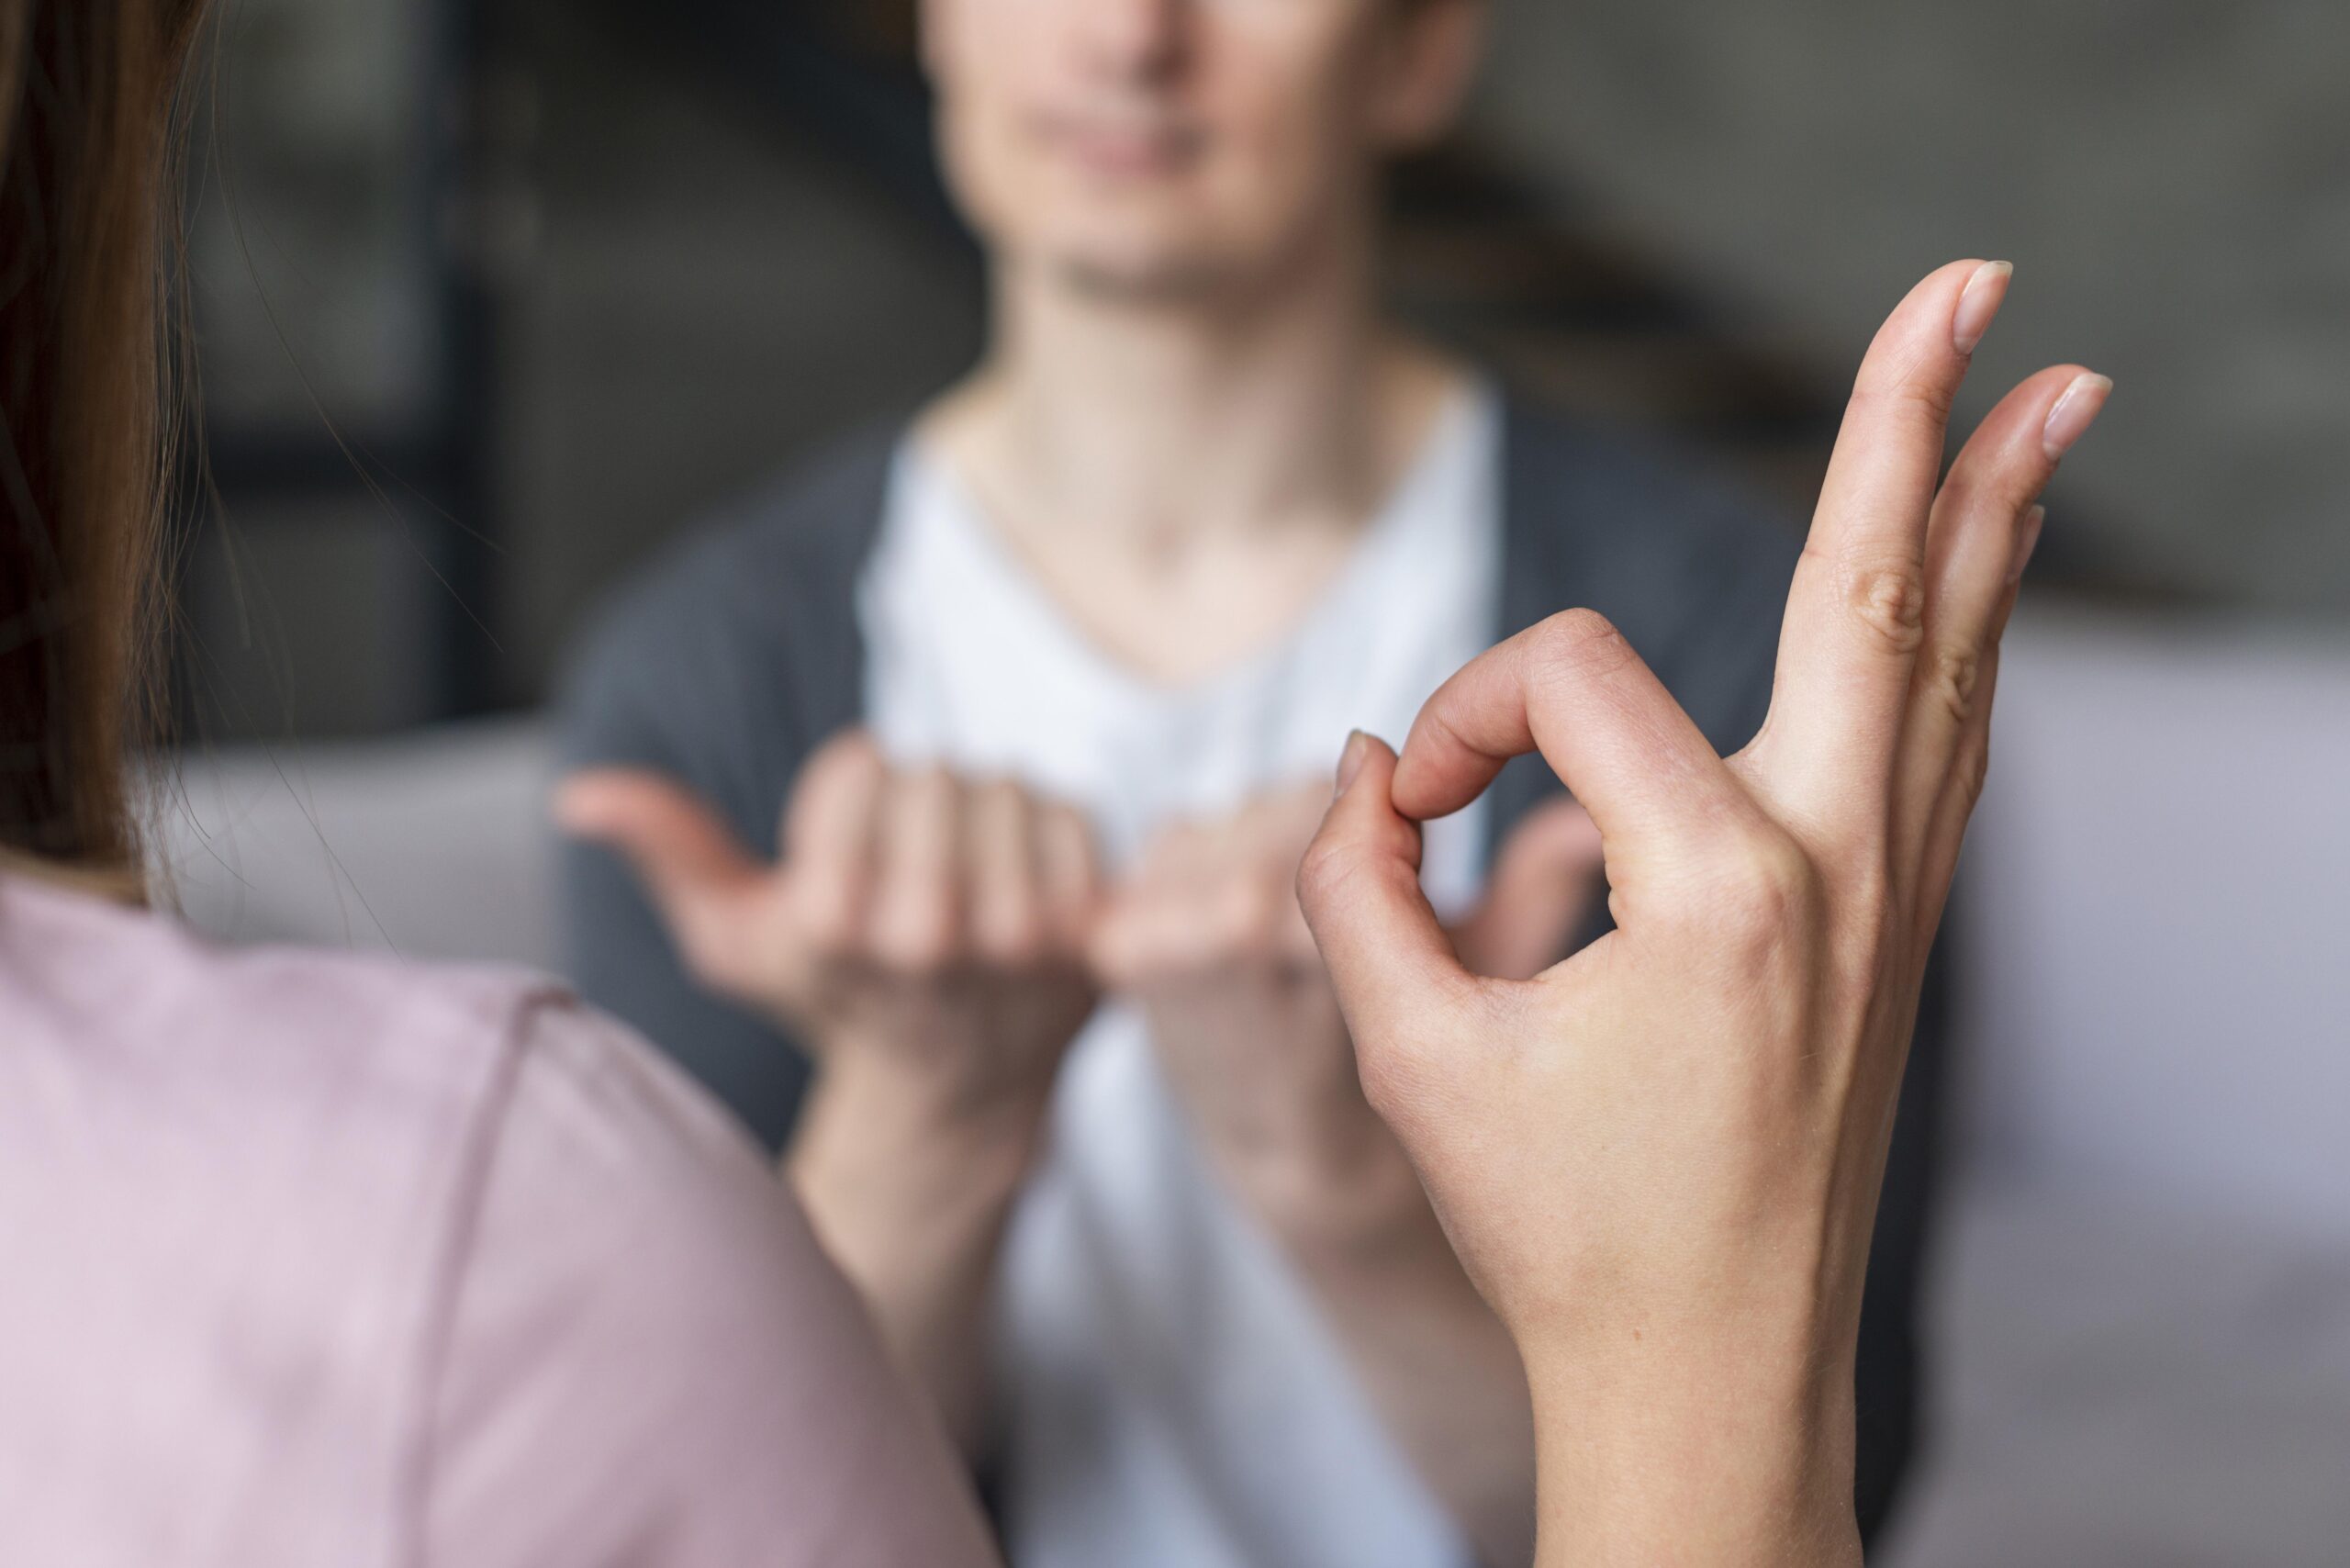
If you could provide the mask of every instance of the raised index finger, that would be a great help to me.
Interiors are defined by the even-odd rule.
[[[2004,264],[1968,261],[1944,266],[1919,284],[1884,323],[1861,366],[1791,592],[1776,665],[1773,705],[1765,731],[1773,790],[1817,822],[1830,819],[1842,801],[1886,799],[1905,701],[1925,622],[1925,539],[1944,453],[1949,415],[1975,345],[2004,296],[2009,272]]]

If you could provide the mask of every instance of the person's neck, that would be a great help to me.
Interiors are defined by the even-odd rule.
[[[979,371],[943,406],[936,428],[953,461],[994,505],[1018,513],[1017,530],[1039,540],[1081,527],[1095,546],[1159,554],[1214,537],[1234,543],[1299,530],[1351,532],[1366,522],[1412,453],[1452,375],[1432,354],[1403,344],[1379,323],[1367,265],[1315,268],[1252,298],[1162,302],[1098,297],[1058,279],[1008,268],[1000,281],[996,343]]]

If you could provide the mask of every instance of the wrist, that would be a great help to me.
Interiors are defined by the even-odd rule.
[[[1244,1204],[1274,1236],[1295,1251],[1359,1260],[1393,1253],[1402,1245],[1432,1237],[1445,1248],[1416,1173],[1397,1140],[1366,1104],[1358,1103],[1352,1115],[1343,1104],[1323,1108],[1310,1118],[1297,1118],[1276,1136],[1219,1140],[1213,1156]]]
[[[1538,1457],[1538,1568],[1554,1564],[1649,1563],[1800,1568],[1862,1562],[1853,1500],[1854,1422],[1850,1361],[1774,1348],[1769,1336],[1729,1335],[1719,1346],[1697,1347],[1671,1334],[1634,1331],[1607,1346],[1573,1351],[1522,1346],[1534,1403]]]
[[[985,1428],[984,1316],[1004,1230],[1042,1139],[1042,1097],[972,1096],[952,1080],[877,1054],[843,1052],[823,1062],[787,1157],[786,1172],[828,1255],[856,1287],[886,1342],[932,1398],[964,1452],[979,1454]]]
[[[834,1120],[845,1120],[892,1145],[912,1142],[942,1148],[963,1157],[995,1151],[1032,1152],[1048,1108],[1054,1080],[1050,1071],[1002,1066],[985,1051],[953,1048],[908,1048],[901,1042],[836,1034],[818,1042],[816,1079],[810,1092],[810,1111],[824,1105]]]
[[[869,1222],[957,1228],[1006,1207],[1033,1164],[1041,1143],[1048,1094],[979,1085],[928,1063],[887,1052],[848,1049],[824,1055],[787,1157],[788,1171],[813,1212],[856,1214]]]

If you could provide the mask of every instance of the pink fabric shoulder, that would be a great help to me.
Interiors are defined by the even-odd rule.
[[[724,1116],[634,1040],[539,980],[286,951],[221,952],[154,916],[0,876],[0,1561],[86,1565],[500,1564],[956,1564],[987,1560],[981,1530],[935,1427],[892,1375],[848,1288],[820,1254],[797,1207]]]

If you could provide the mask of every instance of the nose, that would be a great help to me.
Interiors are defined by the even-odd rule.
[[[1172,73],[1181,62],[1195,0],[1067,0],[1075,15],[1077,39],[1087,68],[1123,79],[1160,80]]]

